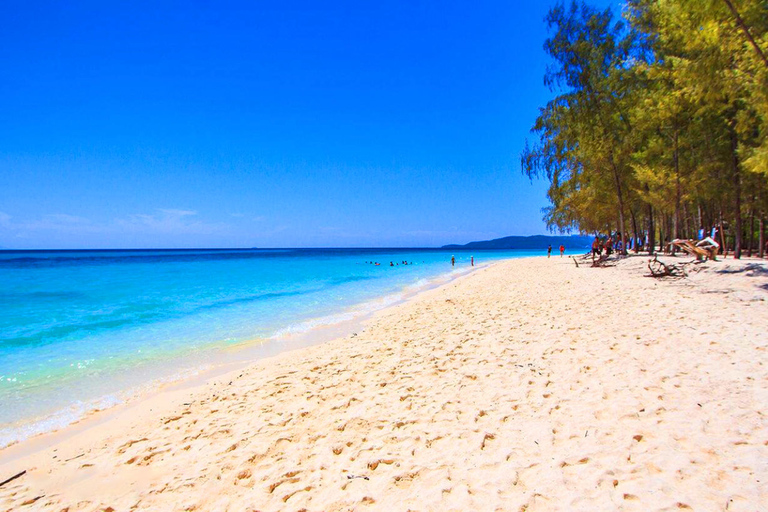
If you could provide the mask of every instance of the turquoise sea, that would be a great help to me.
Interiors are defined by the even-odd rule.
[[[64,426],[90,410],[112,405],[163,379],[178,378],[216,360],[216,355],[256,344],[272,344],[276,348],[293,333],[350,319],[401,300],[406,295],[471,270],[469,260],[473,255],[478,266],[499,259],[544,254],[530,251],[483,251],[471,252],[421,249],[317,249],[253,250],[18,251],[0,251],[0,447],[40,432]],[[454,269],[449,263],[453,253],[458,261]]]

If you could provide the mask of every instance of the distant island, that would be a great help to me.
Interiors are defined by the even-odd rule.
[[[580,249],[589,247],[592,239],[588,236],[575,235],[565,236],[553,236],[535,235],[533,236],[511,236],[485,241],[477,241],[468,243],[463,245],[455,244],[446,245],[441,248],[446,249],[545,249],[550,245],[556,250],[562,244],[567,249]]]

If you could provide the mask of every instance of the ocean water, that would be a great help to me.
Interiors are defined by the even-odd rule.
[[[406,294],[470,270],[469,259],[473,254],[477,264],[542,253],[527,251],[462,251],[386,249],[315,249],[251,250],[39,251],[0,251],[0,447],[37,433],[66,425],[90,410],[115,404],[143,387],[195,371],[218,355],[255,344],[280,344],[285,337],[321,325],[349,319],[400,300]],[[457,257],[455,269],[449,264],[452,253]],[[413,263],[390,267],[389,261]]]

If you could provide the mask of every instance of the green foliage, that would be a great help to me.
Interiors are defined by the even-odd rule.
[[[626,235],[625,219],[631,215],[634,235],[657,231],[666,238],[692,235],[700,225],[726,224],[738,254],[741,246],[744,216],[764,218],[768,209],[768,40],[768,3],[764,0],[628,0],[621,20],[615,20],[610,10],[601,11],[577,1],[552,8],[546,19],[551,34],[543,46],[553,61],[543,79],[556,96],[542,109],[533,127],[535,142],[526,146],[521,157],[521,168],[528,177],[548,178],[550,206],[544,211],[550,229],[592,231],[617,229]]]

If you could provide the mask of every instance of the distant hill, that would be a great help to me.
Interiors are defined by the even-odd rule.
[[[536,235],[534,236],[510,236],[487,241],[480,241],[472,242],[462,245],[454,244],[442,246],[446,249],[546,249],[548,245],[552,245],[553,251],[557,251],[561,243],[567,249],[580,249],[589,248],[591,244],[591,237],[578,235],[566,236],[550,236]]]

